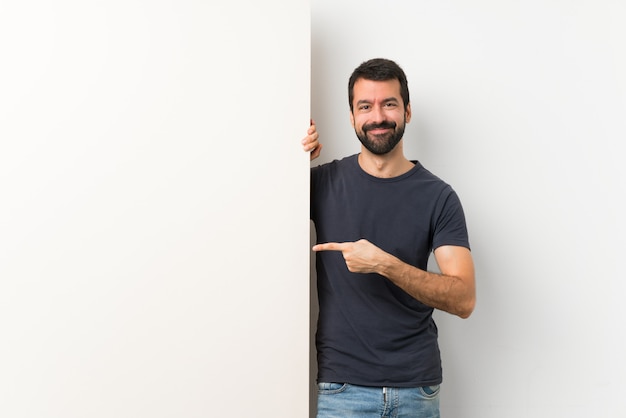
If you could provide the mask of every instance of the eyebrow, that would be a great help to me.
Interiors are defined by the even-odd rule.
[[[399,103],[399,100],[395,97],[390,97],[383,100],[382,99],[382,103],[388,103],[392,102]],[[372,102],[372,101],[364,99],[357,101],[357,106],[363,104],[371,104]]]

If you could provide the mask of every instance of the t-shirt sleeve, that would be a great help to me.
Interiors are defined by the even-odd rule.
[[[433,242],[433,250],[439,247],[446,245],[462,246],[470,249],[468,233],[464,212],[459,197],[449,185],[441,195],[437,205],[437,211],[438,215],[435,219]]]

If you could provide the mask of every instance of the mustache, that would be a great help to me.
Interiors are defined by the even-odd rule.
[[[384,121],[380,123],[375,123],[363,125],[362,129],[364,133],[366,133],[370,130],[377,129],[395,129],[397,125],[396,124],[395,122],[389,121]]]

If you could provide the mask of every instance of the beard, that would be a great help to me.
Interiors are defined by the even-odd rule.
[[[402,138],[405,130],[405,121],[399,127],[395,122],[385,121],[380,123],[363,125],[360,131],[355,130],[357,137],[365,148],[374,154],[379,155],[383,155],[392,151]],[[387,128],[392,129],[392,131],[382,134],[377,135],[369,134],[369,130],[380,129],[380,128],[387,129]]]

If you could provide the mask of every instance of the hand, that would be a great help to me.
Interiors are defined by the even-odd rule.
[[[307,132],[307,136],[302,139],[302,144],[304,152],[310,152],[310,159],[311,161],[318,157],[319,157],[322,148],[322,144],[319,141],[319,134],[317,133],[315,123],[311,118],[310,126]]]
[[[312,247],[313,251],[341,251],[349,271],[355,273],[378,273],[381,265],[387,253],[365,239],[354,242],[348,242],[338,243],[334,242],[319,244]]]

